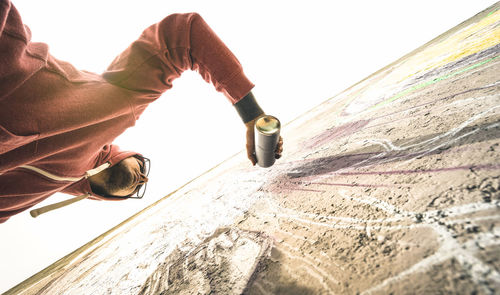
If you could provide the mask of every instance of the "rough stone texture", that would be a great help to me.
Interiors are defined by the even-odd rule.
[[[248,168],[243,154],[233,157],[105,235],[88,244],[11,290],[7,294],[385,294],[500,294],[500,83],[498,79],[500,70],[500,12],[498,3],[283,127],[285,156],[270,169]]]
[[[177,250],[168,256],[165,262],[160,265],[147,280],[139,294],[200,294],[217,293],[221,294],[242,293],[263,257],[267,257],[273,240],[257,232],[243,232],[236,229],[227,228],[220,228],[210,237],[206,239],[195,249],[184,252]]]

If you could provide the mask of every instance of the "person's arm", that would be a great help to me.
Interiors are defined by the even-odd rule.
[[[162,21],[147,28],[136,41],[131,44],[125,51],[116,58],[103,75],[105,79],[111,83],[128,89],[150,94],[150,99],[155,99],[164,92],[172,87],[173,80],[177,78],[186,70],[194,70],[200,73],[204,80],[213,84],[216,90],[222,92],[233,105],[243,98],[254,86],[245,75],[239,62],[234,55],[217,36],[197,13],[188,13],[186,14],[173,14],[166,17]]]
[[[0,36],[1,36],[5,27],[10,9],[11,7],[11,5],[10,1],[6,0],[0,0]]]
[[[0,66],[0,99],[6,97],[36,72],[44,66],[48,53],[48,47],[46,44],[34,42],[35,43],[28,42],[31,38],[31,33],[28,27],[23,24],[20,14],[12,3],[7,0],[0,0],[0,53],[1,57]]]
[[[179,77],[183,71],[190,69],[199,72],[205,81],[212,83],[216,90],[224,94],[237,110],[248,130],[254,131],[248,126],[257,118],[264,113],[250,92],[254,85],[244,74],[241,65],[235,56],[196,12],[186,14],[174,14],[167,17],[160,22],[146,29],[137,41],[133,43],[119,56],[114,61],[103,75],[106,80],[115,85],[142,93],[141,101],[155,100],[165,91],[171,88],[173,80]],[[247,150],[249,155],[254,153],[254,146],[249,144],[247,131]],[[254,165],[254,157],[249,157]]]

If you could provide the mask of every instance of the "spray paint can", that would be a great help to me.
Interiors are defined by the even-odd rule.
[[[261,167],[267,168],[273,165],[275,161],[275,150],[279,140],[280,132],[281,125],[279,120],[275,117],[270,115],[265,115],[257,120],[255,123],[255,149],[257,161],[257,164]]]

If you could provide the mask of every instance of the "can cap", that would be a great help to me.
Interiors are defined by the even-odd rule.
[[[280,121],[276,118],[272,116],[267,115],[265,116],[260,118],[256,121],[255,126],[256,130],[260,133],[264,134],[265,135],[270,135],[280,131]]]

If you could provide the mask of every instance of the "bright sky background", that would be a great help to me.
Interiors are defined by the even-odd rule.
[[[416,48],[495,3],[491,0],[459,1],[455,0],[385,1],[283,1],[258,0],[248,1],[227,0],[215,1],[91,0],[81,1],[49,0],[43,1],[19,0],[14,2],[33,34],[33,40],[48,43],[53,56],[72,63],[78,68],[99,73],[148,26],[175,12],[198,12],[236,55],[242,64],[246,74],[256,85],[253,91],[266,113],[277,116],[284,124]],[[89,241],[223,160],[243,149],[245,144],[243,125],[233,108],[222,94],[218,93],[194,72],[187,72],[174,83],[174,87],[149,107],[134,127],[123,134],[116,143],[123,149],[137,151],[152,159],[152,169],[146,197],[141,201],[101,202],[86,200],[33,219],[26,211],[0,225],[0,292],[4,292]],[[58,193],[36,207],[43,206],[69,197]]]

